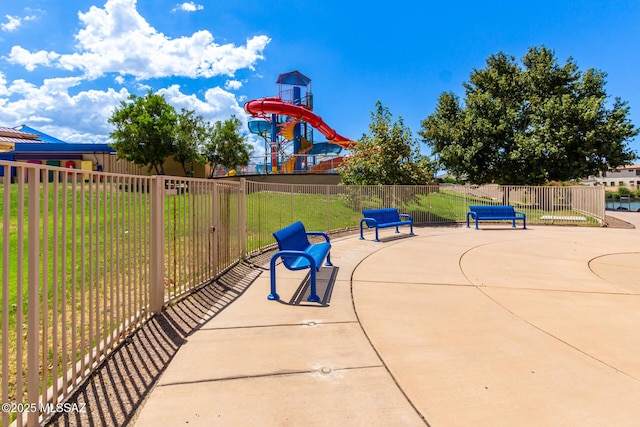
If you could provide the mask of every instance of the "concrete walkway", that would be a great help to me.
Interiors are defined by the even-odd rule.
[[[310,304],[296,296],[306,272],[290,272],[279,265],[277,273],[280,302],[268,301],[269,273],[267,269],[236,302],[194,332],[168,367],[140,413],[136,425],[243,426],[413,426],[637,426],[640,413],[640,213],[614,213],[617,217],[636,224],[637,230],[597,228],[530,226],[529,230],[511,229],[509,223],[481,225],[481,230],[453,227],[417,228],[414,238],[387,229],[380,244],[353,236],[333,240],[332,259],[336,268],[323,268],[319,276],[319,293],[325,304]]]

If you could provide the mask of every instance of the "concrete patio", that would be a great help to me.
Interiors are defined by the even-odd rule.
[[[329,425],[424,426],[602,426],[637,426],[640,413],[640,213],[614,213],[619,218],[637,225],[635,229],[540,226],[512,229],[509,223],[480,225],[480,231],[459,226],[415,228],[415,236],[383,230],[380,243],[373,242],[369,231],[364,242],[355,235],[331,240],[334,268],[324,267],[318,277],[319,294],[325,303],[307,303],[301,286],[307,272],[290,272],[280,265],[277,272],[279,301],[269,301],[268,269],[234,302],[201,325],[178,351],[138,415],[136,426],[180,425],[199,426],[325,426]]]

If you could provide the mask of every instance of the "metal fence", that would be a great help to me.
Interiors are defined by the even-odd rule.
[[[331,232],[358,229],[362,208],[393,207],[412,215],[416,224],[464,222],[469,204],[511,204],[526,212],[528,223],[600,225],[604,218],[604,190],[600,187],[428,186],[347,186],[274,184],[153,176],[138,176],[65,169],[42,165],[0,161],[0,197],[3,203],[0,254],[2,336],[1,401],[13,405],[1,414],[3,426],[15,420],[20,424],[39,425],[49,414],[46,408],[65,399],[128,334],[171,301],[212,280],[245,257],[274,245],[273,232],[299,219],[310,229]]]
[[[236,183],[194,179],[124,175],[67,169],[34,164],[1,162],[2,174],[0,188],[3,210],[0,233],[2,237],[0,258],[1,292],[2,364],[0,382],[2,402],[11,404],[0,414],[3,426],[11,423],[37,425],[50,414],[51,407],[69,395],[124,338],[164,305],[212,279],[241,259],[244,252],[240,184]]]
[[[304,221],[306,228],[331,232],[356,229],[360,222],[362,209],[396,207],[403,213],[411,214],[416,225],[440,224],[465,222],[469,205],[508,204],[515,206],[517,210],[525,212],[529,224],[558,224],[599,226],[603,223],[605,214],[604,203],[604,191],[602,187],[573,186],[569,187],[501,186],[459,186],[455,185],[431,186],[343,186],[259,183],[247,181],[243,186],[246,190],[247,251],[251,253],[273,243],[272,233],[296,220]]]

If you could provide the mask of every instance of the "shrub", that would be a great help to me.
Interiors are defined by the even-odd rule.
[[[629,188],[621,186],[622,187],[618,187],[618,194],[621,195],[629,195],[631,194],[631,190]]]

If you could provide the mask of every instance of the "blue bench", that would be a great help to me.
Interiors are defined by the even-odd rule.
[[[279,296],[276,291],[276,262],[278,258],[282,258],[283,264],[288,270],[300,270],[310,268],[310,294],[307,300],[311,302],[319,302],[320,299],[316,291],[316,272],[319,271],[325,259],[327,266],[332,266],[330,259],[330,250],[331,246],[328,235],[322,232],[307,232],[302,222],[298,221],[272,234],[277,242],[279,250],[272,256],[270,264],[271,284],[271,291],[267,298],[270,300],[279,300]],[[323,236],[327,242],[310,243],[307,236]]]
[[[411,216],[407,214],[400,214],[396,208],[384,208],[382,209],[378,209],[362,210],[364,218],[360,222],[360,239],[364,241],[363,230],[363,225],[366,224],[368,228],[375,228],[375,241],[379,242],[378,230],[381,228],[396,227],[396,233],[399,233],[398,226],[409,225],[410,227],[410,235],[414,235],[413,230],[413,221]]]
[[[467,228],[470,228],[470,218],[475,219],[475,228],[478,229],[478,221],[485,220],[508,220],[512,221],[512,228],[517,227],[515,222],[519,220],[523,221],[523,229],[526,229],[526,216],[524,212],[516,211],[513,206],[505,205],[507,206],[486,205],[488,206],[469,206],[469,211],[467,214]]]

